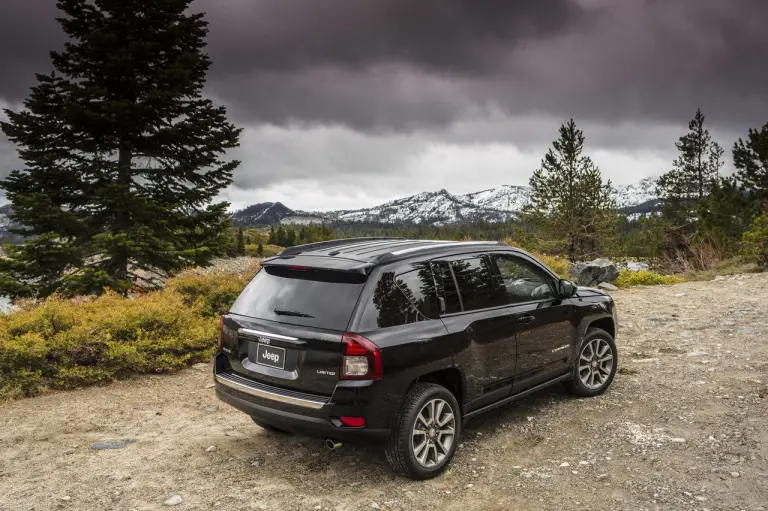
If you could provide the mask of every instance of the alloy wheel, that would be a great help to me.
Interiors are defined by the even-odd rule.
[[[454,441],[456,421],[454,412],[448,402],[438,398],[429,401],[423,406],[417,417],[412,430],[411,441],[412,451],[417,461],[424,467],[433,467],[441,463],[449,453]]]
[[[613,368],[614,360],[614,353],[609,343],[603,339],[597,338],[591,340],[585,344],[581,351],[579,359],[579,377],[584,386],[591,390],[596,390],[601,388],[609,379]]]

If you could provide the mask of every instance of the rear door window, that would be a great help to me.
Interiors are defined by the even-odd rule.
[[[363,287],[366,275],[349,272],[308,269],[299,270],[278,266],[266,266],[253,278],[240,295],[230,309],[232,313],[250,317],[280,322],[334,330],[345,330]]]
[[[450,263],[442,261],[432,263],[433,272],[437,288],[437,292],[438,296],[443,297],[445,301],[445,315],[462,311],[461,301],[450,266]]]
[[[505,291],[499,280],[495,278],[487,257],[481,255],[451,261],[450,264],[457,283],[464,311],[469,311],[505,305],[508,303]]]

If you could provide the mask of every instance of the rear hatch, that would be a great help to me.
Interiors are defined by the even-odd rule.
[[[328,396],[332,394],[338,380],[343,346],[342,339],[365,282],[366,275],[359,272],[321,269],[298,266],[277,265],[264,267],[248,285],[235,302],[224,320],[223,343],[234,372],[259,382],[306,393]]]

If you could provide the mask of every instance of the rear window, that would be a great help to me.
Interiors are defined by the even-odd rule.
[[[256,275],[243,291],[230,309],[232,313],[261,319],[333,330],[345,330],[362,289],[366,276],[356,273],[310,269],[298,270],[276,266],[266,266]]]

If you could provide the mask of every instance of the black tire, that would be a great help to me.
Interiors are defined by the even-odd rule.
[[[459,405],[454,395],[444,387],[436,384],[428,383],[418,383],[410,389],[404,400],[398,417],[387,441],[385,452],[387,460],[394,471],[399,474],[414,479],[421,480],[433,478],[443,472],[453,457],[456,451],[461,431],[461,413]],[[450,447],[444,450],[442,442],[438,451],[437,442],[432,442],[435,458],[439,455],[444,456],[439,462],[435,459],[433,466],[425,466],[417,459],[412,445],[413,437],[413,430],[419,415],[424,407],[435,400],[441,400],[445,403],[442,407],[442,413],[436,414],[443,419],[447,419],[448,415],[445,410],[445,405],[449,407],[453,417],[452,423],[453,435],[444,434],[446,442],[450,435]],[[423,441],[428,442],[426,434]],[[438,442],[443,438],[438,435]],[[428,452],[431,447],[424,447]]]
[[[255,418],[256,417],[251,417],[251,418],[255,424],[262,428],[269,433],[274,433],[286,435],[292,434],[290,432],[276,427],[262,422]]]
[[[618,365],[618,352],[613,338],[607,331],[597,328],[589,328],[586,333],[577,353],[573,371],[572,379],[564,383],[567,390],[573,394],[583,397],[592,397],[602,394],[611,384],[615,375]],[[582,380],[582,372],[580,371],[581,357],[583,351],[589,343],[593,343],[593,341],[604,341],[610,348],[612,356],[612,363],[609,371],[603,372],[607,377],[602,381],[598,387],[590,386]],[[597,372],[598,377],[602,377],[600,371],[596,371],[592,368],[591,373]]]

